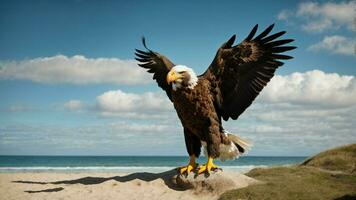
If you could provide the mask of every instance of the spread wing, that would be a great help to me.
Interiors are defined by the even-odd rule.
[[[274,23],[256,37],[254,37],[258,27],[258,25],[255,26],[245,40],[236,46],[232,46],[235,39],[235,35],[220,47],[212,63],[202,77],[211,81],[214,88],[213,92],[215,97],[215,106],[218,113],[224,120],[228,120],[229,118],[236,119],[248,108],[264,87],[272,78],[277,68],[285,64],[279,60],[291,59],[291,56],[280,54],[282,53],[297,48],[293,46],[282,46],[293,41],[292,39],[277,39],[287,32],[283,31],[270,35],[269,34],[273,28]]]
[[[141,67],[148,69],[147,72],[152,73],[153,73],[153,79],[155,79],[158,84],[158,86],[165,90],[170,100],[171,98],[171,86],[167,83],[166,78],[166,77],[168,73],[174,65],[171,61],[164,56],[147,48],[145,41],[145,38],[142,38],[142,40],[143,44],[147,51],[144,51],[136,49],[135,56],[136,54],[136,60],[140,62],[138,65]]]

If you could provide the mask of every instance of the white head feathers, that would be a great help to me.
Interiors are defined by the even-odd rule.
[[[176,65],[171,69],[177,73],[185,71],[186,72],[190,75],[190,78],[188,82],[188,88],[192,89],[196,86],[198,82],[198,78],[194,71],[190,68],[186,66],[182,65]],[[178,81],[172,84],[173,91],[174,90],[178,89],[176,88],[181,88],[182,86],[181,82]]]

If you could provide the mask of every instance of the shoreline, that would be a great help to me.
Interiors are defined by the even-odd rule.
[[[121,173],[119,174],[126,173],[144,172],[155,173],[171,170],[175,169],[177,167],[171,167],[141,166],[133,166],[127,167],[121,166],[113,167],[99,166],[77,167],[45,167],[37,166],[35,167],[0,167],[0,174],[5,173]],[[279,166],[289,166],[294,164],[288,164],[284,165],[258,165],[236,166],[220,166],[224,171],[246,173],[251,170],[255,168],[265,168]]]

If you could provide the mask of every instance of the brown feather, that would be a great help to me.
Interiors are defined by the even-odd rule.
[[[271,79],[274,75],[276,69],[284,64],[277,59],[283,60],[292,58],[291,56],[279,54],[278,53],[286,52],[296,48],[293,46],[280,46],[292,42],[294,39],[286,39],[278,40],[279,37],[286,33],[283,31],[269,35],[275,25],[272,24],[261,33],[257,37],[253,38],[257,30],[257,24],[252,30],[245,40],[241,43],[231,48],[223,49],[219,49],[217,54],[212,63],[202,77],[209,80],[216,80],[218,83],[216,87],[220,92],[216,93],[220,96],[214,98],[216,99],[220,99],[217,110],[219,111],[219,115],[225,120],[229,118],[236,119],[248,108],[264,87]]]
[[[164,56],[152,51],[147,47],[146,42],[144,37],[143,36],[142,41],[142,42],[147,51],[144,51],[136,49],[135,55],[138,57],[134,58],[141,63],[137,64],[141,67],[148,69],[147,72],[152,73],[153,73],[153,79],[155,79],[159,87],[166,91],[167,96],[171,99],[171,86],[167,83],[166,78],[167,75],[169,71],[173,68],[174,64]]]

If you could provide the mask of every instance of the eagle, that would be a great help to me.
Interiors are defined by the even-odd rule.
[[[138,65],[153,74],[153,78],[166,93],[171,102],[172,102],[183,127],[186,148],[189,155],[189,162],[186,166],[178,167],[180,174],[193,172],[202,173],[208,173],[219,168],[214,163],[214,159],[227,160],[234,159],[246,152],[250,146],[247,141],[225,130],[222,125],[222,120],[235,120],[248,108],[274,75],[277,68],[285,64],[280,60],[287,60],[293,57],[281,53],[295,49],[295,46],[286,46],[294,39],[279,39],[286,31],[270,34],[275,24],[269,26],[257,36],[255,36],[258,28],[258,23],[252,29],[248,35],[241,43],[233,45],[237,35],[234,35],[218,49],[214,59],[206,71],[198,77],[193,69],[183,65],[176,65],[163,55],[153,51],[147,47],[144,36],[142,40],[145,50],[135,49],[135,59],[139,62]],[[195,162],[201,153],[202,145],[207,156],[207,164],[201,165]]]

